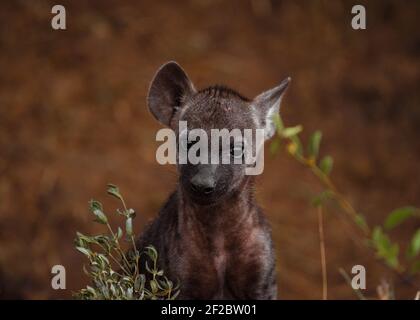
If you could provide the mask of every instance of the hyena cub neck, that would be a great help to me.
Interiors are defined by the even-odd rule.
[[[181,298],[196,299],[275,299],[277,294],[275,271],[275,261],[270,229],[253,196],[253,176],[245,174],[246,164],[236,160],[244,157],[244,147],[252,142],[244,138],[232,141],[231,137],[221,143],[217,149],[220,159],[231,159],[231,162],[221,162],[178,163],[179,181],[177,189],[168,200],[158,216],[146,230],[140,240],[140,246],[154,245],[160,254],[159,265],[174,279],[178,278],[181,285]],[[259,95],[251,100],[226,87],[214,86],[198,91],[180,66],[174,62],[170,62],[160,67],[151,84],[148,95],[148,107],[157,120],[181,135],[179,121],[186,121],[188,130],[199,129],[211,137],[210,129],[229,130],[264,129],[264,138],[269,139],[275,134],[275,125],[272,117],[279,112],[280,102],[290,80],[286,79],[278,86]],[[186,144],[177,143],[178,155],[182,147],[193,151],[197,140],[187,138]],[[209,158],[214,151],[212,146],[208,153]]]

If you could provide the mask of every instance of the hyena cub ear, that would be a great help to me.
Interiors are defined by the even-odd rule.
[[[269,139],[275,134],[276,130],[275,124],[273,118],[279,111],[282,98],[292,78],[288,77],[281,82],[280,85],[262,93],[256,97],[253,101],[253,105],[255,106],[256,112],[258,116],[260,124],[260,128],[264,129],[265,139]]]
[[[175,62],[171,61],[161,66],[155,75],[150,86],[147,99],[149,109],[156,119],[166,126],[170,126],[171,119],[175,113],[182,105],[186,98],[192,95],[196,92],[194,86],[183,69]]]

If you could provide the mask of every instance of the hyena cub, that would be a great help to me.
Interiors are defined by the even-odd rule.
[[[169,278],[180,281],[180,299],[276,299],[277,293],[275,259],[270,228],[261,210],[254,198],[254,176],[245,174],[245,164],[235,164],[232,160],[231,164],[190,164],[177,164],[180,182],[161,210],[158,216],[148,227],[139,240],[139,249],[152,244],[159,253],[159,267],[165,271]],[[200,128],[207,132],[210,138],[210,129],[264,129],[264,139],[274,136],[275,126],[271,117],[279,112],[280,102],[290,80],[286,79],[278,86],[259,95],[253,100],[247,99],[233,90],[222,86],[214,86],[198,91],[180,66],[173,61],[162,66],[157,72],[150,86],[147,99],[150,111],[159,122],[179,133],[179,121],[187,121],[188,129]],[[230,153],[234,157],[233,148],[228,146],[222,153]],[[195,142],[188,141],[187,149]]]

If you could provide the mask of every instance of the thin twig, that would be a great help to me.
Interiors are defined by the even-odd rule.
[[[139,260],[139,256],[135,240],[133,235],[131,235],[131,241],[132,243],[135,256],[135,271],[134,273],[136,278],[139,272],[138,268]],[[129,214],[129,211],[124,199],[122,195],[120,195],[119,199],[120,199],[123,206],[124,210],[126,214]]]
[[[318,206],[318,226],[320,241],[320,254],[321,258],[322,276],[322,288],[323,286],[322,294],[322,298],[323,300],[327,300],[327,273],[326,262],[325,243],[324,238],[323,221],[323,217],[322,206]]]
[[[365,239],[369,240],[372,237],[370,227],[366,225],[361,225],[357,223],[358,217],[359,216],[357,212],[350,202],[346,199],[344,195],[340,193],[328,175],[327,175],[317,166],[315,162],[310,159],[308,159],[298,153],[289,151],[289,155],[290,155],[296,160],[303,165],[311,170],[318,179],[319,179],[326,189],[330,191],[331,193],[330,197],[336,201],[341,208],[344,213],[348,216],[353,223],[363,234]],[[405,270],[403,266],[399,265],[396,267],[390,267],[389,265],[385,265],[390,269],[402,279],[410,282],[404,274]],[[370,245],[366,247],[371,248]],[[292,139],[292,143],[294,143]]]
[[[107,227],[111,234],[111,235],[116,243],[117,245],[115,249],[119,254],[120,255],[123,262],[125,262],[127,267],[130,268],[130,264],[125,255],[122,249],[121,248],[118,238],[114,232],[113,231],[109,223],[107,223]]]

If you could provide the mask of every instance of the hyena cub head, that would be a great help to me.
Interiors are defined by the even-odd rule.
[[[193,84],[183,69],[175,62],[170,62],[163,65],[157,72],[150,86],[148,94],[148,106],[151,112],[157,120],[174,131],[179,138],[177,142],[177,159],[182,192],[199,205],[206,205],[215,204],[241,190],[247,180],[246,168],[256,164],[248,162],[245,158],[255,161],[258,147],[258,135],[264,140],[271,138],[276,130],[273,118],[279,111],[281,100],[291,78],[285,79],[280,85],[259,95],[253,99],[248,99],[231,89],[221,86],[214,86],[201,90],[196,90]],[[180,161],[180,154],[188,154],[185,162]]]

